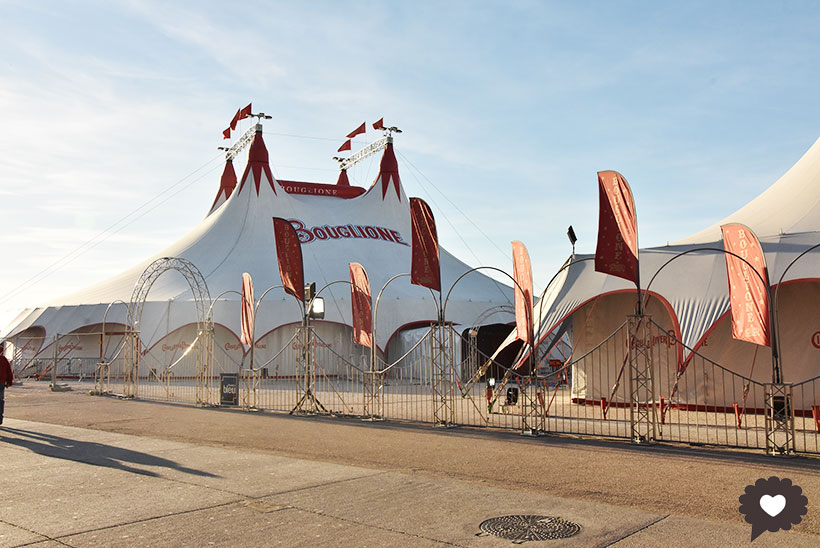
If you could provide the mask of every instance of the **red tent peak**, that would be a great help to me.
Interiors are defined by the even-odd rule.
[[[220,186],[213,204],[209,213],[214,211],[217,207],[226,201],[234,190],[237,185],[237,177],[231,160],[229,157],[226,161],[220,182]]]
[[[392,142],[388,142],[382,156],[380,164],[380,170],[374,185],[381,180],[382,196],[385,199],[389,186],[392,184],[395,190],[397,197],[401,200],[400,178],[399,177],[398,166],[394,151]]]
[[[241,193],[247,181],[249,174],[253,174],[257,195],[259,196],[262,172],[264,172],[267,177],[272,190],[276,195],[275,181],[272,175],[269,164],[269,155],[262,136],[261,125],[257,130],[250,146],[247,165],[243,174],[239,192]]]
[[[341,169],[338,179],[336,184],[339,186],[345,186],[349,188],[350,184],[347,173],[345,169]]]

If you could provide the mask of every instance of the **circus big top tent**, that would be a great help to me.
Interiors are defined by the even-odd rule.
[[[240,343],[240,294],[243,271],[252,274],[258,300],[264,290],[280,284],[272,221],[273,216],[288,219],[296,229],[302,243],[306,282],[316,282],[318,290],[332,282],[349,279],[348,263],[359,262],[367,269],[375,303],[377,293],[393,275],[409,272],[411,261],[411,224],[408,198],[400,180],[391,137],[386,142],[377,179],[369,189],[348,185],[345,176],[335,185],[279,181],[272,176],[260,123],[256,125],[250,146],[247,165],[238,183],[231,162],[227,163],[216,199],[207,217],[186,236],[146,260],[112,278],[64,298],[23,312],[6,331],[3,338],[13,341],[22,353],[22,363],[35,357],[99,359],[102,324],[107,309],[106,331],[122,331],[126,323],[126,311],[137,281],[149,265],[161,257],[174,257],[194,265],[206,283],[210,301],[218,297],[213,306],[216,361],[237,365],[243,361],[248,349]],[[191,284],[174,270],[156,278],[148,294],[138,328],[145,359],[159,365],[173,362],[190,344],[197,334],[197,311]],[[437,301],[428,289],[410,284],[407,276],[390,283],[378,308],[376,341],[381,351],[404,330],[437,320]],[[469,327],[482,318],[511,322],[512,289],[476,272],[457,283],[446,309],[446,321]],[[272,290],[259,305],[255,331],[257,356],[260,361],[287,345],[294,329],[284,328],[302,322],[300,303],[280,289]],[[325,319],[314,324],[324,343],[352,363],[363,363],[370,350],[352,343],[350,292],[349,284],[335,284],[324,289]],[[441,248],[442,287],[445,292],[470,267]],[[104,341],[116,347],[115,335]]]
[[[649,290],[647,313],[661,326],[664,333],[645,344],[663,347],[662,381],[659,396],[669,398],[673,396],[685,401],[689,395],[673,382],[678,372],[683,373],[696,356],[760,383],[772,381],[772,356],[770,348],[732,339],[726,266],[723,252],[695,250],[702,248],[723,249],[720,226],[729,223],[742,223],[752,228],[759,238],[766,256],[772,293],[776,298],[776,306],[781,364],[784,382],[797,383],[820,376],[820,320],[814,310],[820,303],[820,250],[806,251],[820,243],[820,143],[819,139],[793,167],[768,189],[744,207],[703,231],[666,246],[640,250],[640,278],[643,290]],[[573,335],[574,358],[582,357],[602,342],[636,310],[635,286],[628,281],[594,271],[592,256],[576,256],[572,265],[559,275],[551,291],[553,298],[545,307],[542,333],[549,333],[566,321]],[[731,406],[748,387],[748,382],[729,374],[711,373],[711,380],[692,383],[704,403]],[[580,367],[574,372],[573,395],[578,400],[597,400],[611,396],[611,383],[601,382],[596,386],[587,376],[592,373]],[[606,368],[617,370],[622,365],[625,346],[620,343],[618,353]],[[735,388],[714,381],[715,376],[734,377]],[[796,393],[796,407],[803,405]],[[782,275],[782,289],[776,290]]]

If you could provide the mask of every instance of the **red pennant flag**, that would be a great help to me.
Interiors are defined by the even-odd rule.
[[[230,128],[231,130],[235,130],[238,122],[240,118],[240,110],[238,109],[232,120],[230,124]]]
[[[251,115],[251,108],[252,110],[251,104],[248,104],[248,105],[239,111],[239,120],[245,119]]]
[[[376,130],[383,129],[383,117],[376,122],[372,124],[373,129]]]
[[[598,173],[599,187],[599,221],[598,238],[595,257],[595,270],[638,283],[638,249],[636,216],[632,192],[625,178],[615,171],[603,171]]]
[[[346,151],[351,150],[351,141],[352,140],[348,139],[341,145],[337,151],[338,152]]]
[[[254,296],[252,279],[249,273],[245,272],[242,276],[242,295],[241,318],[241,335],[240,339],[241,343],[247,346],[251,345],[253,341],[255,303]]]
[[[228,128],[223,131],[223,138],[226,139],[230,139],[231,131],[231,130],[232,129]]]
[[[517,285],[514,289],[515,293],[515,307],[517,338],[527,343],[531,343],[533,296],[533,285],[531,264],[527,249],[521,241],[512,241],[514,279]]]
[[[362,134],[366,132],[366,124],[364,121],[360,126],[347,135],[347,138],[351,139],[360,134]]]
[[[441,291],[439,248],[434,217],[428,204],[419,198],[410,198],[412,233],[412,248],[411,283],[429,288],[437,291]]]
[[[770,346],[770,324],[768,290],[768,280],[765,257],[757,237],[750,228],[740,224],[728,224],[721,227],[725,250],[745,259],[752,267],[738,257],[725,253],[731,308],[733,338],[750,342],[764,346]],[[751,271],[753,266],[758,275]]]
[[[353,336],[354,342],[363,346],[372,347],[372,327],[371,304],[371,292],[369,282],[366,272],[361,264],[357,263],[349,263],[349,270],[351,289]]]
[[[277,256],[281,280],[286,291],[300,300],[304,300],[304,279],[301,246],[298,236],[293,226],[285,219],[274,217],[273,222]]]

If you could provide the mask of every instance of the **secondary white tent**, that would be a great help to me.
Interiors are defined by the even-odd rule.
[[[58,356],[95,357],[99,356],[99,336],[80,336],[82,332],[99,332],[105,311],[109,308],[107,324],[126,325],[126,305],[110,303],[129,302],[136,282],[150,264],[161,257],[176,257],[191,261],[203,276],[212,299],[227,290],[240,291],[243,271],[253,276],[257,300],[265,289],[280,284],[271,217],[284,217],[295,226],[302,242],[306,282],[316,282],[318,289],[336,280],[348,280],[348,263],[359,262],[367,269],[375,303],[377,293],[393,275],[409,272],[411,261],[411,227],[408,198],[401,183],[392,142],[384,150],[378,176],[370,189],[349,186],[343,176],[337,185],[278,181],[272,176],[260,124],[248,153],[248,162],[238,185],[231,162],[226,165],[217,197],[206,218],[186,236],[124,272],[84,290],[24,311],[5,331],[3,338],[16,341],[26,356],[52,357],[53,349],[48,348],[55,335],[73,334],[74,338],[60,339]],[[191,343],[196,334],[196,313],[191,290],[185,278],[172,271],[159,277],[150,289],[139,328],[143,349],[159,363],[169,363]],[[401,330],[431,323],[437,316],[436,299],[428,289],[411,285],[407,276],[390,283],[379,305],[376,341],[382,351]],[[447,307],[447,321],[469,327],[489,309],[503,310],[488,321],[513,321],[509,310],[512,300],[512,289],[479,273],[469,274],[455,287]],[[277,288],[267,295],[260,306],[256,324],[257,351],[260,359],[285,345],[294,331],[282,327],[301,322],[301,308],[295,299]],[[335,284],[322,291],[326,307],[325,321],[316,323],[319,336],[337,352],[352,361],[361,361],[368,351],[351,342],[350,285]],[[213,307],[217,349],[239,364],[248,350],[239,343],[240,296],[232,292],[223,296]],[[441,248],[442,287],[445,292],[470,267]]]
[[[669,363],[663,365],[671,379],[691,361],[693,351],[732,371],[760,382],[772,382],[771,349],[732,339],[725,258],[722,252],[692,251],[701,248],[723,249],[720,225],[737,221],[752,228],[761,241],[766,256],[773,295],[784,271],[798,256],[820,242],[820,143],[819,139],[792,168],[762,194],[731,215],[700,232],[666,246],[640,249],[640,277],[643,290],[650,289],[648,312],[670,335],[648,343],[674,346]],[[571,325],[575,358],[582,356],[604,340],[636,309],[635,285],[622,279],[595,272],[593,255],[580,255],[555,284],[553,297],[545,303],[542,334],[551,332],[567,320]],[[782,371],[784,382],[800,382],[820,375],[820,319],[814,311],[820,303],[820,254],[819,250],[808,252],[789,269],[777,294]],[[596,400],[608,396],[608,388],[603,385],[593,390],[578,385],[573,395],[580,399]],[[709,402],[731,405],[728,397],[713,392],[708,398]],[[617,368],[622,362],[622,355],[612,360]]]

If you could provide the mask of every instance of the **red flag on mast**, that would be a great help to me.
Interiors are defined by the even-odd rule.
[[[379,119],[379,120],[372,124],[373,129],[376,130],[383,129],[383,117]]]
[[[721,226],[724,248],[735,255],[725,254],[730,296],[733,338],[765,346],[771,346],[768,289],[768,280],[765,257],[758,239],[751,229],[741,224],[735,223]],[[752,272],[752,266],[757,273]]]
[[[249,273],[246,272],[242,274],[242,295],[241,318],[241,335],[240,340],[242,344],[249,346],[252,344],[254,325],[254,313],[255,305],[252,278]]]
[[[245,119],[246,118],[251,115],[251,111],[252,107],[250,103],[247,106],[240,110],[239,115],[239,120]]]
[[[285,219],[274,217],[273,222],[277,256],[281,280],[286,292],[304,301],[304,279],[301,246],[298,236],[293,226]]]
[[[347,135],[347,138],[351,139],[360,134],[362,134],[366,132],[366,122],[363,122],[360,126]]]
[[[352,140],[348,139],[341,145],[337,151],[338,152],[346,151],[351,150],[351,141]]]
[[[371,303],[371,292],[368,278],[364,267],[358,263],[349,263],[349,271],[351,287],[352,316],[353,332],[353,339],[355,343],[372,348],[372,326]]]
[[[517,285],[514,289],[515,293],[515,309],[517,338],[525,343],[532,343],[531,336],[533,301],[533,285],[531,264],[527,249],[521,241],[512,241],[514,279]]]
[[[223,132],[223,139],[230,139],[231,131],[231,129],[230,128],[226,128]]]
[[[241,110],[239,109],[238,109],[235,114],[230,124],[230,128],[231,130],[235,130],[237,124],[240,119],[240,114]]]
[[[599,187],[599,221],[598,238],[595,257],[595,270],[638,283],[638,250],[636,217],[633,197],[630,187],[622,175],[614,171],[603,171],[598,173]]]
[[[434,217],[428,204],[419,198],[410,198],[412,237],[412,244],[411,283],[432,289],[441,292],[439,248]]]

